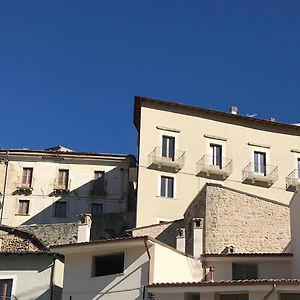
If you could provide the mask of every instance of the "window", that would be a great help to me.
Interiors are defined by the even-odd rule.
[[[219,167],[221,170],[222,168],[222,146],[220,145],[214,144],[210,144],[211,165]]]
[[[262,175],[266,176],[266,154],[265,152],[261,152],[255,151],[254,154],[254,172],[258,173]]]
[[[258,277],[258,268],[257,264],[243,264],[233,263],[232,266],[232,279],[234,280],[257,279]]]
[[[100,192],[104,190],[105,186],[105,172],[103,171],[95,171],[94,174],[93,186],[93,191],[98,192],[96,191]]]
[[[27,187],[31,187],[32,183],[32,180],[33,168],[23,168],[22,183],[21,181],[22,185],[22,186]]]
[[[298,158],[297,161],[297,169],[298,179],[300,179],[300,158]]]
[[[28,215],[29,213],[29,202],[31,201],[27,200],[19,200],[18,207],[18,214],[23,215]]]
[[[54,217],[66,217],[66,215],[67,203],[62,201],[59,201],[54,203]]]
[[[91,206],[91,213],[93,216],[97,216],[102,214],[103,210],[103,204],[97,203],[92,203]]]
[[[93,260],[93,274],[91,274],[95,277],[98,276],[102,276],[116,274],[123,273],[124,271],[124,253],[118,253],[116,254],[109,255],[94,257]]]
[[[224,295],[220,295],[220,300],[248,300],[248,294],[222,294]]]
[[[167,136],[163,136],[162,139],[162,157],[168,160],[170,160],[174,161],[175,155],[175,138],[173,137]]]
[[[280,300],[300,300],[300,294],[298,293],[299,294],[295,293],[281,293],[280,296]]]
[[[11,299],[12,295],[12,286],[13,280],[11,279],[0,279],[0,299]]]
[[[69,170],[61,169],[59,169],[58,178],[58,188],[63,189],[68,189],[69,174]]]
[[[166,197],[173,198],[174,196],[174,178],[172,177],[161,176],[161,187],[160,196],[162,197]]]

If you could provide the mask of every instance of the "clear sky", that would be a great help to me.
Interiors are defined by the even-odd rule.
[[[299,106],[300,98],[300,0],[249,0],[217,0],[146,0],[81,0],[15,1],[0,0],[0,87],[1,123],[0,148],[25,148],[42,149],[59,144],[80,151],[124,153],[136,153],[136,131],[133,125],[133,95],[141,95],[225,111],[232,105],[237,105],[240,114],[256,114],[260,118],[275,117],[277,121],[288,123],[300,122]]]

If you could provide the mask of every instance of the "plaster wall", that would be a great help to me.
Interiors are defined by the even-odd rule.
[[[107,161],[78,159],[50,160],[33,157],[21,157],[15,158],[11,157],[9,162],[6,191],[3,215],[3,224],[13,226],[18,226],[22,224],[50,223],[71,222],[76,222],[78,214],[91,212],[91,203],[98,203],[103,205],[103,213],[110,213],[123,212],[127,211],[128,202],[130,197],[133,197],[132,186],[128,181],[128,170],[129,166],[132,162],[128,159],[123,161]],[[58,169],[65,169],[69,170],[70,192],[59,195],[53,193],[55,179],[58,178]],[[33,168],[32,193],[27,195],[18,193],[16,188],[20,185],[23,169],[24,167]],[[94,171],[105,171],[105,195],[93,195],[90,193],[94,176]],[[58,200],[67,202],[67,212],[66,217],[54,217],[54,203]],[[18,200],[30,200],[28,215],[22,215],[18,214]],[[5,167],[0,164],[0,190],[3,194]]]
[[[13,295],[19,300],[30,300],[34,299],[39,300],[50,300],[50,290],[51,270],[51,266],[53,259],[52,257],[42,256],[34,256],[34,258],[31,256],[11,256],[0,256],[0,278],[13,279]]]
[[[125,249],[120,248],[118,252],[125,250],[125,262],[124,273],[120,274],[96,277],[92,277],[92,263],[93,257],[109,253],[109,254],[113,253],[112,251],[104,252],[98,252],[100,251],[76,254],[69,254],[65,256],[65,270],[64,275],[63,300],[69,300],[71,295],[72,300],[81,300],[104,299],[115,300],[119,299],[130,300],[134,299],[137,300],[143,298],[143,287],[148,283],[148,257],[144,247]]]
[[[280,129],[276,130],[262,125],[246,124],[235,120],[231,122],[216,116],[215,118],[193,113],[180,113],[174,109],[169,111],[150,107],[142,106],[139,138],[138,203],[137,226],[141,226],[156,223],[161,219],[172,220],[181,218],[188,205],[206,183],[211,182],[218,183],[236,189],[288,204],[292,196],[292,192],[286,190],[286,177],[296,168],[297,160],[300,155],[298,151],[292,153],[291,149],[300,149],[300,143],[299,132],[288,132]],[[211,142],[223,145],[223,156],[233,160],[233,172],[226,180],[220,180],[196,176],[196,164],[203,156],[208,154],[208,147]],[[174,136],[176,141],[175,150],[185,151],[185,162],[183,168],[176,172],[171,172],[160,169],[149,168],[149,155],[155,147],[161,147],[162,135]],[[267,153],[267,164],[278,166],[278,180],[271,186],[263,187],[256,184],[249,184],[243,183],[242,171],[253,159],[253,152],[259,150]],[[163,175],[174,177],[175,186],[173,198],[160,197],[160,177]],[[206,137],[204,135],[217,137],[217,139]]]

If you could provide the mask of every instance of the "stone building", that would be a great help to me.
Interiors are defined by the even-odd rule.
[[[300,185],[299,175],[300,155],[300,126],[279,123],[273,120],[263,120],[238,114],[236,107],[232,107],[229,113],[137,96],[135,102],[134,123],[138,133],[138,176],[137,209],[137,226],[144,226],[152,224],[181,218],[183,214],[193,199],[207,182],[220,184],[231,188],[279,202],[288,204],[294,192]]]
[[[1,161],[0,168],[0,184],[1,200],[0,223],[12,226],[17,226],[24,224],[65,223],[77,221],[77,215],[81,213],[90,213],[94,216],[110,213],[121,213],[135,210],[135,183],[134,173],[136,161],[133,155],[124,155],[100,153],[76,152],[59,146],[43,150],[12,149],[0,150]]]

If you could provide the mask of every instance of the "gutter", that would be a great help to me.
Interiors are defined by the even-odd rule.
[[[53,260],[53,261],[51,265],[51,270],[50,285],[50,300],[53,300],[54,288],[54,279],[55,263],[55,259],[56,259],[54,255]]]

